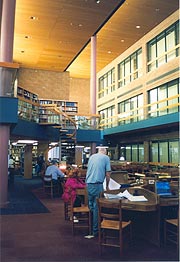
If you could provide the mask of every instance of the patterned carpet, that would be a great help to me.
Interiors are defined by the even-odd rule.
[[[13,185],[9,185],[8,192],[8,200],[9,202],[6,208],[1,208],[0,210],[0,214],[3,215],[27,214],[44,213],[48,213],[50,212],[37,197],[33,194],[33,190],[38,188],[42,188],[42,183],[41,178],[37,177],[35,177],[32,179],[26,179],[22,176],[15,176],[14,183]]]

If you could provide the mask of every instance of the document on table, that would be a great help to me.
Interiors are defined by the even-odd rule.
[[[109,186],[110,191],[111,190],[120,189],[121,185],[111,178],[110,177]],[[106,177],[103,184],[103,187],[105,191],[106,189]]]
[[[128,190],[123,191],[125,192],[121,192],[117,194],[111,194],[105,193],[104,196],[105,194],[105,198],[110,199],[117,199],[126,198],[130,201],[148,201],[148,199],[141,195],[142,196],[134,196],[128,192]]]

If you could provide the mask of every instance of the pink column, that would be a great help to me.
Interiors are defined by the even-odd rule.
[[[1,42],[0,57],[0,61],[3,62],[13,62],[13,48],[14,32],[15,12],[15,10],[16,0],[2,0],[2,9],[1,28]]]
[[[3,62],[13,62],[13,47],[14,31],[15,9],[16,0],[0,0],[2,1],[1,5],[2,9],[1,16],[1,32],[0,37],[1,35],[0,56],[0,61]],[[6,205],[7,201],[8,179],[8,147],[10,135],[10,126],[8,125],[1,124],[0,127],[0,146],[1,150],[0,161],[0,205],[1,207]],[[3,97],[6,93],[6,90],[4,90],[2,94]],[[5,80],[0,79],[1,83],[5,81]],[[4,89],[4,86],[0,88]],[[9,82],[9,79],[6,80]]]
[[[92,36],[91,39],[91,71],[90,88],[90,100],[91,114],[96,114],[96,36]]]
[[[96,114],[96,35],[95,35],[91,37],[91,71],[90,88],[90,102],[91,114]],[[92,143],[91,146],[91,154],[96,153],[96,143]],[[91,123],[94,128],[96,125],[96,118],[92,118],[92,123]]]

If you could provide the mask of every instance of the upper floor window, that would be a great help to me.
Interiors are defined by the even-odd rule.
[[[115,90],[115,68],[113,68],[113,69],[109,71],[101,77],[99,79],[98,94],[98,98],[101,98],[109,94]]]
[[[170,82],[153,89],[148,92],[149,112],[149,116],[151,117],[155,117],[167,114],[174,113],[179,111],[179,85],[178,80],[175,80]]]
[[[100,111],[99,110],[100,117],[101,115],[100,122],[100,127],[105,128],[110,128],[114,126],[116,126],[116,124],[114,119],[115,115],[115,106],[111,106],[109,107],[104,109]]]
[[[178,56],[179,56],[179,23],[177,22],[171,26],[153,39],[149,42],[147,44],[148,68],[148,72],[153,70],[157,68]]]
[[[132,97],[132,98],[126,100],[119,103],[118,104],[118,123],[119,125],[124,124],[126,124],[139,121],[143,119],[144,118],[143,113],[143,94],[140,94],[140,95]]]
[[[142,49],[139,49],[119,64],[118,65],[118,88],[126,85],[136,79],[142,76]]]

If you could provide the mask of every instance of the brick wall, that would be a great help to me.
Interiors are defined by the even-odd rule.
[[[39,98],[46,99],[69,100],[78,102],[78,109],[79,107],[78,113],[89,114],[90,108],[90,97],[89,99],[90,91],[90,83],[89,79],[82,79],[70,78],[69,72],[59,72],[44,70],[32,69],[24,68],[20,68],[18,75],[18,85],[23,88],[33,93],[38,94]]]

